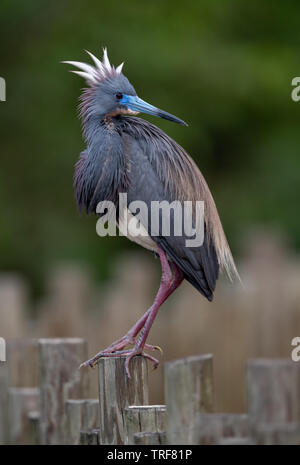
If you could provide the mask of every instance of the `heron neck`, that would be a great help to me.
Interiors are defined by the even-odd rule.
[[[88,146],[90,146],[97,142],[101,138],[103,134],[103,130],[115,131],[116,129],[115,125],[116,119],[105,114],[100,116],[92,116],[83,121],[83,132],[84,138]]]

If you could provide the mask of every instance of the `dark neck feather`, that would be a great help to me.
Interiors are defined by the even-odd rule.
[[[127,160],[123,152],[123,148],[122,139],[116,128],[117,121],[97,121],[89,119],[86,128],[88,147],[81,155],[75,167],[74,186],[77,203],[80,209],[84,209],[89,213],[95,213],[98,202],[108,200],[117,203],[119,192],[126,192],[128,182],[127,175]]]
[[[82,94],[80,97],[79,113],[82,123],[83,136],[88,146],[93,144],[98,137],[98,134],[100,130],[100,125],[103,120],[105,115],[100,115],[96,108],[95,98],[96,86],[91,86],[91,87],[84,89]]]

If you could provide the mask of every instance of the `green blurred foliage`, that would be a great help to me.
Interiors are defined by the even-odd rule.
[[[295,248],[300,248],[300,220],[298,214],[300,123],[300,105],[291,100],[291,79],[300,74],[299,2],[229,0],[222,2],[210,0],[162,1],[155,0],[109,1],[26,1],[2,0],[0,10],[0,73],[7,81],[7,101],[0,104],[1,169],[0,174],[0,241],[1,269],[15,269],[25,272],[38,289],[44,270],[57,259],[75,259],[92,264],[99,277],[106,277],[110,265],[121,249],[133,246],[124,238],[98,238],[95,229],[96,219],[78,215],[73,196],[73,166],[84,145],[76,109],[83,80],[66,72],[69,68],[59,62],[66,59],[89,61],[84,49],[101,56],[101,46],[107,45],[111,62],[116,65],[125,60],[124,73],[131,81],[142,98],[180,117],[190,124],[187,128],[148,117],[185,147],[198,163],[209,184],[215,199],[230,242],[235,249],[245,231],[252,225],[265,224],[281,230],[287,234]]]

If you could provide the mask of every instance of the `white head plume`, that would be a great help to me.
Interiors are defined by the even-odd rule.
[[[86,63],[74,61],[64,61],[61,63],[66,63],[78,68],[80,71],[74,70],[70,71],[79,75],[84,78],[89,85],[96,84],[100,82],[104,79],[121,73],[124,62],[119,65],[115,69],[115,67],[111,65],[107,54],[107,49],[103,47],[103,57],[102,61],[101,61],[89,51],[86,51],[92,59],[94,63],[94,66]]]

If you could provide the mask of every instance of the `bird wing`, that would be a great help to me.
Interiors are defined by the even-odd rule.
[[[152,239],[161,247],[183,272],[186,279],[204,295],[208,300],[212,300],[219,271],[219,260],[213,235],[211,234],[210,215],[212,197],[202,175],[197,167],[183,149],[159,129],[142,119],[129,117],[123,123],[123,142],[129,170],[128,205],[134,200],[143,200],[147,205],[150,213],[151,201],[200,200],[210,204],[205,211],[204,240],[201,246],[189,247],[185,244],[188,238],[184,233],[180,236],[172,234],[168,235],[153,235],[151,229],[151,216],[149,212],[148,219],[147,230]]]
[[[213,299],[213,294],[218,276],[219,270],[219,265],[214,247],[212,243],[208,243],[207,234],[205,234],[202,246],[196,247],[187,247],[184,242],[181,237],[167,237],[157,236],[157,242],[183,272],[187,280],[210,301]]]

